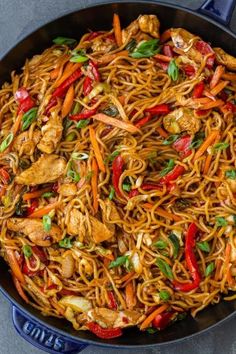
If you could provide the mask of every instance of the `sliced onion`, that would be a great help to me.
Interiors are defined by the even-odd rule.
[[[87,299],[83,297],[76,296],[70,295],[72,296],[65,296],[60,300],[59,301],[60,304],[71,307],[74,311],[82,312],[86,312],[90,310],[92,307],[92,306],[91,302]]]

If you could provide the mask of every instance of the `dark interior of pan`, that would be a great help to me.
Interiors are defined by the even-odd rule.
[[[212,21],[208,21],[202,17],[191,12],[186,11],[174,6],[169,6],[147,1],[126,3],[122,1],[121,3],[111,3],[85,9],[65,16],[54,21],[41,28],[13,48],[0,63],[0,84],[9,78],[9,73],[13,70],[21,67],[26,58],[41,52],[42,50],[51,45],[52,39],[59,35],[79,38],[87,29],[100,30],[110,29],[112,25],[112,17],[114,12],[119,12],[123,26],[127,25],[140,14],[156,14],[160,20],[161,24],[161,30],[171,27],[183,27],[211,42],[213,46],[220,46],[232,54],[236,55],[235,37],[231,33],[226,31],[221,27]],[[234,313],[236,309],[236,301],[232,302],[221,301],[219,304],[209,307],[203,311],[194,319],[189,316],[186,320],[174,324],[165,330],[155,335],[151,335],[139,331],[135,329],[128,329],[122,337],[109,341],[109,344],[114,346],[119,345],[127,346],[160,344],[181,339],[181,338],[195,334],[216,324]],[[8,293],[14,303],[18,305],[30,315],[37,318],[41,321],[57,330],[74,338],[102,343],[108,343],[87,332],[78,332],[74,330],[68,322],[54,318],[42,316],[39,312],[28,306],[22,301],[15,290],[6,265],[0,260],[1,277],[0,275],[0,285],[3,291]]]

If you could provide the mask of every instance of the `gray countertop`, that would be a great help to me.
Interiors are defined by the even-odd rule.
[[[0,58],[14,43],[22,38],[35,29],[53,19],[62,15],[67,12],[79,9],[88,5],[103,2],[98,0],[0,0]],[[135,350],[136,354],[158,353],[167,354],[178,354],[182,353],[201,354],[236,354],[236,342],[234,329],[236,329],[236,317],[215,328],[192,339],[186,340],[181,343],[165,346],[160,349],[140,350]],[[20,354],[39,354],[43,352],[35,348],[18,336],[13,326],[11,318],[11,305],[0,294],[0,320],[1,324],[0,329],[0,354],[15,354],[16,352]],[[196,9],[204,1],[194,0],[169,0],[168,3],[180,4],[189,8]],[[91,354],[95,352],[98,354],[106,354],[109,350],[110,354],[119,352],[115,349],[107,349],[91,346],[82,351],[85,354]],[[236,32],[236,14],[233,15],[232,28]],[[128,354],[131,350],[120,350],[120,354]]]

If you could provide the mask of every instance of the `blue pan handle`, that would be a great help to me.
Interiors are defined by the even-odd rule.
[[[230,21],[236,4],[236,0],[206,0],[203,4],[198,10],[198,12],[208,16],[226,26],[228,25]]]
[[[58,353],[67,354],[74,354],[78,353],[89,346],[77,340],[73,341],[69,338],[61,335],[49,329],[42,325],[38,322],[32,319],[28,319],[26,315],[20,310],[13,305],[12,312],[13,323],[15,328],[22,338],[23,338],[37,348],[42,350],[51,354],[60,354]]]

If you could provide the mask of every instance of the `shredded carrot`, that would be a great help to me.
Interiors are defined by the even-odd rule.
[[[203,143],[199,148],[195,154],[194,161],[195,161],[202,156],[210,145],[214,142],[217,137],[219,133],[219,131],[218,130],[214,130],[210,132],[210,133],[207,137]]]
[[[224,72],[224,66],[220,65],[218,65],[215,70],[210,82],[209,87],[210,85],[210,89],[213,89],[218,83],[222,76]]]
[[[220,272],[222,268],[222,261],[221,259],[217,259],[216,262],[216,268],[214,278],[215,281],[218,281],[220,278]]]
[[[212,158],[212,154],[208,154],[207,158],[206,158],[203,170],[203,174],[206,175],[208,172],[211,164]]]
[[[231,285],[235,282],[234,281],[231,274],[230,260],[231,254],[231,244],[229,243],[227,243],[225,251],[225,267],[226,275],[226,279],[230,286]]]
[[[125,104],[125,96],[119,96],[118,98],[119,102],[123,105],[122,106]]]
[[[160,38],[160,42],[163,43],[170,39],[171,35],[171,31],[172,30],[168,29],[166,30],[162,33]]]
[[[209,103],[204,105],[201,109],[204,110],[206,110],[217,107],[224,105],[224,101],[220,100],[222,99],[217,99],[217,100],[209,102]]]
[[[135,275],[135,272],[130,272],[128,273],[120,279],[119,280],[119,281],[121,284],[125,282],[131,278]]]
[[[43,188],[43,189],[32,192],[26,193],[23,195],[23,200],[25,201],[36,198],[40,197],[43,193],[51,191],[51,188],[49,187],[45,187],[47,188]]]
[[[66,117],[70,112],[72,108],[73,104],[74,96],[74,87],[75,86],[71,85],[68,90],[65,97],[62,107],[61,113],[62,119]]]
[[[113,25],[115,38],[118,46],[119,48],[122,44],[122,33],[121,28],[119,15],[115,13],[114,12],[113,21]]]
[[[210,91],[213,96],[215,96],[221,92],[227,85],[230,82],[228,81],[222,81],[220,82]]]
[[[16,135],[19,130],[22,120],[23,113],[19,113],[13,125],[11,130],[14,136]]]
[[[168,304],[164,304],[158,308],[151,313],[142,323],[140,327],[140,330],[142,330],[146,329],[149,325],[154,319],[157,315],[162,313],[163,312],[168,308]]]
[[[102,113],[100,113],[93,115],[92,118],[102,122],[106,124],[111,125],[116,127],[127,131],[131,133],[134,133],[139,132],[139,129],[132,124],[124,121],[119,120]]]
[[[58,76],[62,73],[60,73],[63,69],[64,64],[69,60],[69,55],[65,54],[58,60],[56,67],[50,72],[50,78],[53,80],[58,78]]]
[[[182,220],[182,218],[180,216],[170,213],[163,209],[159,207],[156,207],[155,209],[155,213],[159,215],[160,216],[167,218],[171,220],[178,221]],[[144,202],[143,207],[147,209],[152,209],[154,205],[150,203],[145,203]]]
[[[59,65],[58,67],[57,67],[53,70],[50,72],[50,78],[53,80],[57,78],[59,74],[61,68],[60,67]]]
[[[60,79],[56,81],[54,87],[58,88],[57,87],[61,84],[70,76],[79,68],[81,67],[81,63],[73,63],[69,62],[66,67],[63,74]]]
[[[109,54],[105,55],[98,59],[98,62],[102,64],[107,64],[114,60],[115,58],[125,56],[123,57],[128,57],[129,53],[127,50],[124,50],[113,54]]]
[[[125,288],[125,297],[127,308],[130,310],[132,310],[136,304],[136,297],[134,291],[133,283],[132,281],[128,283]]]
[[[13,281],[18,293],[21,297],[26,303],[29,303],[29,300],[24,291],[21,285],[21,284],[18,279],[14,276],[13,277]]]
[[[90,138],[91,142],[94,152],[97,162],[98,166],[101,171],[105,173],[106,170],[105,167],[102,156],[101,151],[100,151],[96,136],[94,128],[91,126],[89,126]]]
[[[35,211],[27,217],[30,218],[40,218],[45,215],[49,213],[52,210],[58,208],[61,203],[62,202],[54,202],[56,203],[52,203],[46,206]]]
[[[193,101],[195,103],[204,105],[205,104],[209,104],[207,103],[212,102],[212,99],[210,99],[206,97],[203,97],[199,98],[194,98]]]
[[[98,184],[97,186],[98,180],[98,168],[97,163],[95,158],[93,158],[92,163],[92,173],[91,183],[93,198],[93,203],[94,213],[96,214],[98,210]]]
[[[6,249],[6,253],[8,261],[9,264],[14,276],[18,279],[18,281],[22,283],[23,285],[25,282],[24,276],[23,274],[18,263],[15,255],[15,251],[11,249],[7,248]]]
[[[223,73],[222,78],[228,80],[232,81],[236,81],[236,73]]]
[[[168,136],[167,132],[162,128],[160,126],[156,128],[157,131],[160,135],[161,136],[164,138],[167,138]]]
[[[162,61],[165,62],[169,63],[172,59],[171,57],[166,56],[162,54],[157,54],[153,56],[155,57],[154,58]]]

